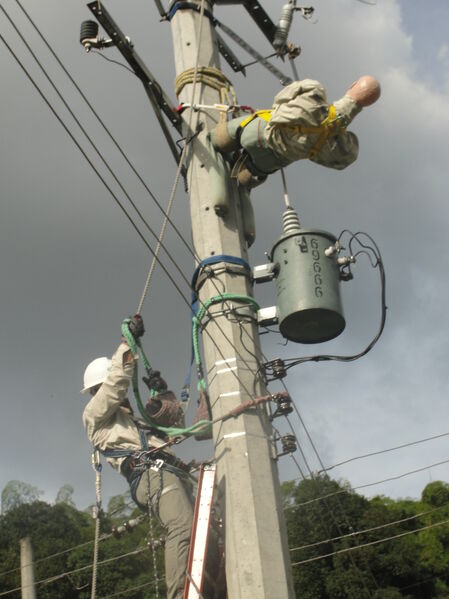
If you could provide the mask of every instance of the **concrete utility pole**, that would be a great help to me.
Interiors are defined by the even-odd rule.
[[[289,554],[270,422],[266,410],[261,407],[216,425],[213,432],[217,465],[217,479],[219,498],[223,511],[225,526],[226,570],[228,596],[232,599],[285,599],[294,597]],[[261,357],[257,326],[253,320],[247,318],[240,322],[233,316],[230,320],[224,313],[232,304],[228,301],[211,307],[209,311],[213,315],[202,334],[213,418],[217,418],[253,396],[267,393],[259,382],[253,387],[258,365],[256,359]],[[242,230],[242,218],[239,195],[235,182],[225,181],[229,188],[229,211],[225,217],[216,216],[212,202],[211,175],[214,165],[206,146],[206,135],[218,122],[218,111],[208,110],[193,114],[191,130],[196,131],[198,123],[203,123],[203,130],[191,143],[188,156],[188,178],[194,246],[201,259],[224,254],[247,259],[246,245]],[[197,58],[201,16],[191,8],[176,11],[171,21],[177,75],[195,67]],[[223,292],[253,295],[248,275],[225,273],[222,263],[212,266],[217,275],[201,287],[200,298],[202,302]],[[203,16],[198,66],[219,68],[218,50],[214,27],[207,16]],[[222,102],[218,91],[198,81],[194,102],[209,105]],[[187,84],[181,92],[179,100],[189,104],[192,100],[192,84]],[[211,3],[205,2],[205,9],[212,11]],[[183,115],[188,122],[190,112],[186,110]],[[235,308],[242,305],[237,302],[232,302]]]
[[[22,599],[36,599],[34,574],[33,553],[32,546],[30,537],[26,537],[20,540],[21,577],[21,595]]]

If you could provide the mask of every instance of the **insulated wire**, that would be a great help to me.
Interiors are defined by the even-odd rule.
[[[121,591],[115,593],[110,595],[105,596],[99,599],[112,599],[113,597],[117,597],[128,593],[132,591],[134,591],[154,585],[154,581],[150,581],[140,585]],[[166,578],[161,578],[162,581]]]
[[[353,532],[348,534],[335,537],[321,541],[300,546],[295,548],[291,548],[290,551],[291,552],[308,548],[314,547],[331,542],[364,534],[385,528],[415,519],[420,518],[424,516],[448,507],[449,504],[444,504],[443,506],[437,507],[427,511],[419,513],[415,515],[374,527],[371,528]]]
[[[154,251],[120,200],[95,166],[79,143],[50,103],[18,57],[1,34],[0,39],[24,72],[39,94],[80,151],[100,180],[109,192],[146,246],[149,251],[154,255]],[[160,260],[160,265],[187,305],[190,309],[190,302],[185,296],[172,276]]]
[[[396,450],[420,444],[426,442],[444,437],[449,435],[449,432],[436,435],[415,441],[403,444],[386,449],[376,451],[356,456],[337,463],[322,470],[317,473],[327,472],[335,468],[340,466],[357,460],[366,458],[390,452]]]
[[[88,99],[77,83],[73,78],[45,37],[41,32],[29,14],[23,7],[19,0],[15,0],[30,23],[39,35],[41,39],[80,95],[93,114],[96,118],[123,158],[151,198],[164,216],[167,216],[163,207],[140,174],[118,142]],[[194,252],[174,222],[170,218],[166,218],[172,227],[189,252],[195,257]],[[130,71],[137,77],[133,70]]]
[[[120,200],[110,187],[89,158],[86,153],[41,90],[7,42],[4,37],[0,34],[0,39],[14,58],[47,105],[75,144],[96,174],[125,215],[150,252],[154,256],[155,252],[146,239]],[[191,312],[191,304],[178,285],[159,257],[158,261],[163,270],[178,292]],[[167,249],[162,244],[162,246],[191,290],[190,283],[177,263],[171,256]],[[157,235],[147,222],[140,211],[134,206],[136,211],[146,226],[157,240]],[[219,353],[224,359],[225,357],[215,340],[210,335],[205,328],[205,332],[210,338]],[[240,380],[237,374],[233,371],[233,376],[235,376],[246,392],[249,396],[251,395],[247,387]],[[234,349],[234,345],[217,322],[216,324],[220,331]],[[3,7],[0,7],[3,11]]]
[[[53,576],[37,581],[34,583],[36,586],[42,584],[46,584],[54,582],[69,575],[88,570],[92,568],[92,564],[88,564],[90,565],[85,566]],[[100,561],[98,563],[99,566],[104,564],[109,563],[128,557],[132,555],[136,555],[145,551],[149,549],[146,547],[141,547],[127,553]],[[0,593],[0,597],[10,594],[13,592],[19,591],[23,588],[20,585],[19,587],[6,591]]]
[[[444,525],[449,524],[449,519],[440,522],[425,526],[421,528],[415,530],[409,531],[385,538],[374,541],[369,542],[359,545],[338,550],[327,554],[292,563],[292,566],[300,565],[323,559],[336,555],[348,552],[370,546],[393,540],[399,538]]]
[[[149,224],[118,178],[97,147],[58,89],[29,45],[20,31],[1,4],[0,9],[5,15],[20,38],[34,59],[56,93],[94,150],[122,191],[147,228],[152,234],[158,243],[159,250],[161,245],[174,265],[183,276],[183,273],[177,263],[162,243],[157,234]],[[158,252],[151,250],[155,260],[158,260]],[[64,126],[71,137],[74,141],[74,137],[69,133],[68,129]],[[189,286],[189,282],[184,276],[184,279]],[[26,71],[25,71],[33,83],[33,81]],[[62,120],[58,119],[63,125]],[[57,113],[52,109],[55,115]],[[77,144],[80,150],[82,148]],[[39,91],[43,98],[43,94]],[[50,105],[46,100],[47,104]]]
[[[309,441],[321,466],[324,467],[324,465],[303,419],[294,401],[293,402],[293,407],[305,431]],[[312,479],[315,478],[311,469],[306,459],[297,435],[291,422],[286,414],[286,419],[297,441],[297,443],[306,466]],[[370,573],[376,587],[379,588],[377,581],[368,563],[366,564],[368,572]],[[340,534],[341,534],[341,530],[340,525],[332,511],[330,511],[331,516]],[[350,525],[343,507],[340,502],[339,506],[343,517],[348,525]],[[291,398],[291,395],[284,381],[281,378],[281,383],[284,389]],[[294,461],[303,479],[305,479],[304,474],[296,460]],[[351,562],[356,569],[361,573],[360,569],[350,555]],[[262,353],[262,357],[266,362],[266,356]],[[369,592],[364,581],[363,582],[365,589]],[[260,363],[259,368],[260,370],[261,364]],[[284,508],[285,510],[289,508]]]
[[[356,490],[370,487],[387,482],[398,480],[407,476],[421,472],[429,469],[435,467],[449,463],[449,459],[434,463],[426,466],[391,477],[378,481],[352,487],[348,490],[343,489],[300,503],[295,506],[289,506],[285,508],[287,510],[294,509],[320,501],[336,495],[340,495],[344,493],[352,494],[350,493]]]
[[[63,64],[29,15],[18,0],[16,2],[41,38],[64,72],[68,77],[104,129],[119,151],[125,160],[151,197],[165,217],[166,221],[170,222],[172,226],[189,251],[196,260],[201,261],[195,250],[191,248],[174,223],[170,219],[164,210],[164,209],[138,172],[132,164],[118,143],[112,135],[84,94]],[[152,233],[155,238],[158,239],[157,235],[151,228],[141,213],[133,203],[134,202],[130,202],[146,226]],[[242,360],[244,360],[232,342],[224,333],[219,325],[217,325],[220,330],[230,344]],[[167,254],[175,265],[178,266],[173,259],[165,246],[161,244]],[[178,268],[181,275],[189,286],[190,288],[190,283],[185,277],[183,272]],[[155,252],[150,248],[149,248],[154,257]],[[168,274],[167,272],[159,261],[164,271]],[[246,388],[244,387],[249,396],[250,394]],[[73,136],[67,131],[74,141]],[[49,105],[53,112],[55,111]],[[80,146],[77,147],[81,150]],[[88,159],[89,164],[91,164]]]
[[[136,312],[140,314],[147,294],[153,272],[155,268],[160,249],[172,208],[174,198],[178,185],[189,143],[185,142],[179,161],[173,185],[164,218],[155,253],[147,277],[142,295]],[[193,80],[191,104],[193,107],[197,83],[199,60],[201,47],[204,11],[205,0],[201,0],[200,15],[199,17],[200,23],[197,40],[197,52]],[[190,134],[193,114],[193,109],[190,109],[187,127],[187,134]]]

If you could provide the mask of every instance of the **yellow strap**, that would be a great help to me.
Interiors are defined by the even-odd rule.
[[[263,109],[258,111],[257,111],[245,119],[240,123],[240,127],[243,128],[245,127],[256,118],[261,118],[267,122],[271,119],[272,111],[271,109]]]
[[[303,134],[319,134],[317,141],[309,153],[308,158],[314,158],[322,148],[328,137],[336,134],[341,131],[346,131],[341,126],[341,122],[337,115],[336,107],[332,103],[329,107],[327,117],[317,126],[310,126],[287,124],[287,123],[277,125],[283,128],[290,129]],[[254,113],[242,121],[239,126],[243,129],[256,118],[260,118],[269,123],[272,115],[272,109],[262,109]]]

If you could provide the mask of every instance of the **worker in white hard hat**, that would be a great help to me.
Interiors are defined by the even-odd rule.
[[[127,396],[128,390],[135,366],[135,359],[124,338],[111,359],[105,357],[99,358],[90,363],[85,371],[83,393],[89,393],[91,398],[84,410],[83,423],[90,441],[106,458],[113,468],[126,477],[130,484],[132,497],[141,509],[147,511],[149,505],[167,531],[165,543],[165,567],[168,599],[182,599],[185,581],[193,513],[192,498],[188,480],[187,467],[169,450],[159,448],[165,443],[164,435],[149,427],[146,423],[135,418]],[[154,398],[148,400],[145,409],[157,426],[183,426],[183,412],[173,393],[167,389],[167,384],[158,372],[153,371],[145,381],[156,394]],[[142,318],[136,314],[129,322],[129,330],[137,340],[145,333]],[[151,462],[139,462],[143,447],[151,450]]]
[[[328,103],[325,89],[318,81],[307,79],[291,83],[275,96],[272,109],[258,111],[249,117],[242,117],[218,124],[209,136],[215,148],[229,156],[232,163],[236,151],[241,151],[239,156],[233,167],[233,174],[243,186],[253,187],[264,181],[268,175],[298,160],[307,159],[324,166],[339,170],[346,168],[357,159],[359,146],[356,135],[345,130],[360,111],[378,100],[381,92],[379,83],[373,76],[363,76],[351,85],[344,96],[332,104]]]

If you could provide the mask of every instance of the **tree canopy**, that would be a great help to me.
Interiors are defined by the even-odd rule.
[[[285,482],[282,487],[296,596],[301,599],[449,599],[449,524],[441,524],[449,518],[449,484],[436,480],[425,487],[419,500],[405,499],[394,500],[382,495],[368,499],[352,491],[347,483],[333,480],[325,475],[316,475],[310,480]],[[30,536],[33,544],[38,597],[52,599],[90,599],[94,530],[95,523],[89,511],[75,509],[72,498],[73,488],[66,484],[59,490],[54,506],[39,500],[39,491],[26,483],[11,480],[1,494],[5,507],[0,518],[0,593],[20,587],[19,540],[26,536]],[[154,598],[154,576],[151,552],[146,548],[149,526],[147,518],[131,532],[115,538],[111,533],[113,527],[140,514],[126,493],[111,498],[101,521],[102,539],[99,546],[99,564],[96,596],[105,598],[118,592],[134,589],[128,596],[138,599]],[[159,576],[163,578],[163,549],[158,549]],[[154,520],[157,538],[165,533]],[[164,597],[165,586],[160,582],[160,594]],[[146,549],[133,555],[134,550],[141,548]]]

